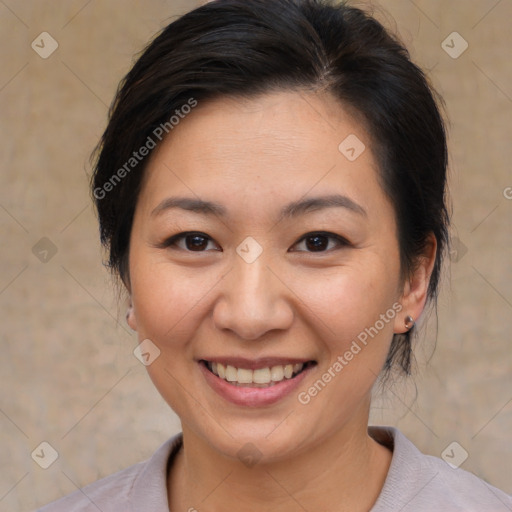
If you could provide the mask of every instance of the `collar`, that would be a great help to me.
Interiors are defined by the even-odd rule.
[[[155,512],[169,512],[169,507],[167,495],[167,468],[172,463],[176,454],[183,445],[183,433],[179,432],[161,445],[149,460],[145,464],[143,468],[134,481],[131,490],[131,508],[133,512],[138,512],[142,510],[151,510]],[[400,476],[404,465],[411,469],[420,466],[421,455],[417,448],[402,434],[395,427],[369,426],[367,431],[371,437],[381,444],[389,448],[393,453],[391,464],[382,490],[371,512],[377,512],[381,510],[390,510],[386,507],[397,505],[397,487],[403,487]]]
[[[169,512],[169,506],[167,494],[167,469],[169,464],[171,464],[176,454],[183,444],[183,434],[180,432],[162,444],[148,461],[133,483],[130,503],[132,512],[139,512],[142,510],[150,510],[153,512]]]

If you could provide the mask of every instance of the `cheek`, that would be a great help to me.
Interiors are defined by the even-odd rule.
[[[351,341],[367,328],[373,326],[378,319],[389,310],[396,299],[394,291],[396,287],[394,276],[379,263],[375,261],[369,264],[337,268],[324,272],[302,276],[298,275],[295,280],[294,289],[305,305],[304,311],[310,310],[309,317],[317,319],[315,329],[321,328],[334,341],[331,348]],[[386,324],[385,332],[393,326]]]
[[[290,283],[293,293],[283,290],[291,307],[297,309],[298,320],[309,324],[322,337],[321,333],[338,340],[350,340],[366,328],[374,324],[381,314],[391,307],[394,297],[392,291],[396,285],[393,280],[391,268],[384,268],[378,260],[363,264],[323,269],[294,270],[286,273],[286,281]],[[137,327],[140,339],[151,338],[162,342],[172,340],[174,344],[198,328],[197,322],[207,314],[207,310],[215,307],[216,286],[222,288],[223,273],[218,269],[174,267],[164,262],[153,262],[135,266],[131,273],[132,297],[136,313]]]
[[[193,360],[193,341],[197,336],[207,303],[208,293],[219,279],[209,274],[190,270],[185,270],[164,263],[140,264],[133,273],[132,282],[132,298],[136,317],[139,342],[149,338],[160,350],[159,357],[146,367],[148,374],[156,388],[171,407],[181,417],[186,417],[191,404],[187,404],[187,394],[182,391],[188,385],[189,377],[195,364]]]
[[[178,340],[185,330],[187,325],[202,308],[207,297],[208,291],[212,289],[220,277],[211,272],[206,272],[196,269],[182,269],[175,267],[171,268],[169,264],[160,264],[156,263],[139,267],[133,274],[132,283],[132,296],[136,314],[139,337],[153,338],[162,342],[166,340]]]

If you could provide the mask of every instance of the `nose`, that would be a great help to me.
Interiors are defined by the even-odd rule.
[[[274,269],[268,267],[265,259],[261,256],[255,261],[249,264],[237,256],[234,266],[221,282],[221,295],[215,305],[213,315],[214,324],[220,330],[230,330],[240,338],[246,340],[255,340],[260,338],[270,331],[277,330],[286,330],[291,326],[294,316],[291,297],[293,294]]]

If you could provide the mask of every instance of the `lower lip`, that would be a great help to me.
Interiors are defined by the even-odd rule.
[[[209,386],[222,397],[233,404],[250,407],[259,407],[273,404],[277,402],[294,391],[315,366],[310,366],[305,369],[295,377],[291,379],[286,379],[266,388],[236,386],[231,384],[212,373],[203,363],[198,363],[201,370]]]

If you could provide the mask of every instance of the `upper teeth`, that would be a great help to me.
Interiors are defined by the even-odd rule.
[[[215,362],[208,362],[208,365],[212,372],[228,382],[236,382],[244,384],[256,383],[261,384],[266,384],[272,381],[277,382],[281,381],[285,378],[289,379],[295,374],[301,371],[304,367],[304,363],[290,364],[261,368],[254,370],[234,367],[229,365],[225,366],[223,364]]]

